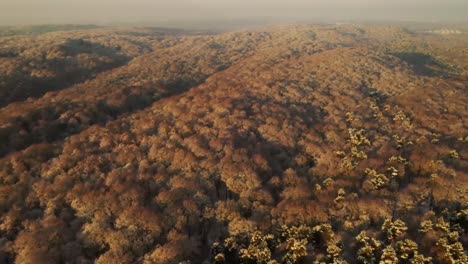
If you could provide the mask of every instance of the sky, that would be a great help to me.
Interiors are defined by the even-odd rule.
[[[0,0],[0,25],[62,23],[94,23],[99,24],[114,23],[163,22],[179,20],[219,20],[248,19],[289,20],[325,20],[329,21],[354,20],[419,21],[423,22],[444,21],[468,21],[468,0]]]

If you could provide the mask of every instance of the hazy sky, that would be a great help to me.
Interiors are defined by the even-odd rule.
[[[0,24],[27,24],[50,23],[98,23],[121,22],[158,21],[190,19],[228,19],[257,18],[279,20],[283,19],[314,20],[320,19],[335,20],[357,19],[364,20],[404,20],[423,21],[446,20],[468,20],[468,0],[0,0]]]

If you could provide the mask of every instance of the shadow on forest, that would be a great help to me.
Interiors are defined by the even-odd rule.
[[[268,163],[270,170],[269,174],[274,175],[282,175],[287,168],[301,168],[297,172],[299,176],[307,175],[308,171],[311,167],[315,166],[313,157],[309,157],[310,161],[305,164],[303,168],[297,164],[294,158],[298,153],[305,153],[301,146],[297,145],[293,147],[286,145],[279,141],[274,142],[264,137],[258,130],[255,129],[248,132],[239,133],[238,131],[232,131],[235,148],[245,148],[263,156]],[[246,94],[242,99],[234,100],[234,105],[242,109],[246,112],[249,119],[255,119],[258,114],[265,115],[279,115],[273,118],[280,120],[283,113],[288,113],[295,118],[291,125],[301,124],[307,127],[312,127],[322,123],[323,119],[326,114],[322,109],[307,103],[296,102],[280,101],[270,98],[259,97],[251,94]],[[259,114],[253,106],[254,104],[271,106],[271,109]]]
[[[395,52],[391,54],[404,61],[412,66],[416,74],[432,77],[437,76],[444,77],[448,77],[454,74],[453,73],[458,71],[458,69],[451,66],[445,64],[441,62],[432,56],[430,55],[418,52]]]
[[[120,67],[128,63],[133,58],[120,54],[120,48],[109,47],[81,39],[68,39],[64,44],[54,47],[65,54],[62,58],[44,59],[39,58],[33,63],[40,63],[42,68],[49,70],[55,73],[56,77],[33,77],[29,75],[19,73],[5,78],[4,83],[0,87],[0,107],[6,106],[10,103],[24,100],[30,97],[37,98],[51,91],[57,91],[65,89],[71,86],[96,77],[100,73]],[[104,62],[92,69],[76,66],[76,58],[83,54],[89,54],[97,56],[108,61]],[[10,52],[2,52],[0,57],[15,58],[17,54]]]
[[[122,115],[137,112],[149,107],[154,103],[162,99],[182,93],[202,83],[206,77],[201,81],[183,79],[177,79],[165,85],[166,91],[158,96],[155,95],[156,89],[134,89],[127,87],[114,92],[123,96],[122,104],[117,107],[109,104],[106,100],[100,100],[92,104],[85,104],[67,101],[63,102],[57,104],[36,109],[27,115],[16,117],[9,126],[0,127],[0,158],[12,152],[22,150],[33,144],[42,143],[50,143],[58,140],[62,140],[71,135],[76,134],[91,126],[96,124],[103,125],[118,118]],[[84,121],[77,118],[76,123],[72,120],[65,121],[60,118],[65,109],[72,109],[78,113],[84,113],[89,116],[88,120]],[[18,138],[20,131],[26,132]]]

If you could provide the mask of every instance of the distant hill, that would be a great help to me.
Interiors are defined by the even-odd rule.
[[[92,29],[96,29],[100,26],[89,24],[91,25],[80,25],[66,24],[64,25],[40,25],[18,26],[0,26],[0,37],[8,36],[21,35],[34,35],[57,31],[85,30]]]

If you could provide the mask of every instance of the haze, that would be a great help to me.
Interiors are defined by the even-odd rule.
[[[468,10],[468,0],[396,0],[392,1],[376,0],[319,0],[315,1],[299,0],[282,1],[274,0],[146,0],[0,0],[0,24],[4,25],[21,24],[66,23],[129,23],[183,20],[187,21],[192,20],[254,19],[283,20],[368,20],[407,21],[433,21],[437,20],[452,21],[466,21],[466,14]]]

